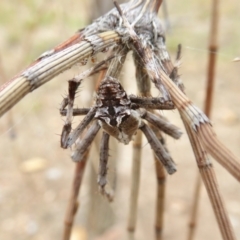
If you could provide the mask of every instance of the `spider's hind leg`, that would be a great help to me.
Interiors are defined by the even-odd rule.
[[[162,163],[163,165],[166,169],[169,174],[174,174],[172,173],[176,172],[176,168],[175,164],[170,155],[164,148],[160,142],[156,135],[150,127],[144,123],[143,122],[141,128],[139,129],[143,132],[147,139],[150,145],[157,157]]]
[[[99,187],[100,193],[105,196],[106,196],[109,201],[113,201],[113,190],[108,187],[107,178],[107,170],[108,170],[107,166],[109,154],[109,140],[110,136],[108,133],[104,132],[103,132],[100,145],[100,159],[99,163],[98,180],[97,180]]]
[[[141,112],[141,117],[146,120],[155,127],[159,130],[174,138],[174,139],[178,139],[181,137],[182,133],[181,129],[174,125],[161,115],[156,113],[154,114],[148,111],[144,110],[142,111]]]

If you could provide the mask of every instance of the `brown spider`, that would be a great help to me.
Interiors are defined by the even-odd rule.
[[[98,88],[95,102],[91,108],[73,109],[73,104],[76,91],[81,82],[74,80],[69,80],[69,97],[64,99],[60,112],[63,115],[67,115],[67,119],[62,131],[61,140],[61,147],[67,148],[75,144],[72,154],[72,159],[77,162],[83,160],[85,154],[99,130],[103,129],[100,151],[100,166],[98,180],[98,184],[102,190],[107,183],[106,178],[107,170],[108,152],[109,136],[115,137],[121,143],[128,144],[139,129],[143,132],[157,157],[164,166],[169,174],[173,174],[177,169],[170,155],[165,149],[154,132],[149,126],[145,124],[144,120],[148,121],[152,125],[176,139],[180,138],[181,132],[178,128],[171,124],[162,117],[151,113],[147,110],[154,109],[173,109],[174,107],[171,101],[167,101],[162,98],[143,98],[132,95],[128,96],[118,80],[109,76],[103,79]],[[73,115],[86,115],[75,130],[71,131],[71,119]],[[87,130],[83,138],[80,136],[90,123],[91,125]],[[68,105],[68,109],[64,108]]]

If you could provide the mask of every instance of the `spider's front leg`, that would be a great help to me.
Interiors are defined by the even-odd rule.
[[[67,140],[71,131],[72,127],[71,128],[72,124],[73,108],[73,107],[75,96],[77,89],[80,84],[80,81],[79,83],[72,80],[70,80],[68,84],[68,94],[67,98],[64,98],[61,105],[60,109],[60,113],[61,113],[65,110],[66,110],[66,120],[62,130],[61,139],[60,143],[62,148],[67,148]],[[67,107],[67,111],[65,108]]]

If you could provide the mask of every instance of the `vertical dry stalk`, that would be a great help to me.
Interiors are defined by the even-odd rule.
[[[156,207],[155,226],[155,232],[156,240],[160,240],[162,239],[162,235],[164,218],[164,208],[165,194],[165,190],[166,184],[165,186],[166,178],[166,174],[162,164],[158,161],[158,160],[154,155],[157,183],[157,200]],[[159,140],[161,140],[162,143],[164,140],[161,135],[159,131],[157,131]]]
[[[205,105],[204,109],[207,116],[210,117],[210,111],[211,113],[213,95],[214,85],[215,73],[216,65],[217,53],[218,49],[217,40],[217,36],[219,13],[219,0],[213,0],[212,3],[212,12],[211,16],[212,16],[210,32],[209,51],[208,67],[207,80],[207,87]]]
[[[220,195],[218,186],[212,164],[208,157],[206,152],[203,148],[201,144],[192,129],[191,129],[183,118],[183,121],[189,137],[194,153],[200,173],[206,189],[212,205],[222,236],[224,240],[232,240],[236,239],[229,219],[227,215],[227,212],[223,203],[221,195]]]
[[[209,46],[208,51],[209,49],[208,67],[207,82],[206,93],[204,109],[205,114],[210,118],[211,111],[212,107],[213,96],[214,86],[215,77],[216,63],[218,47],[217,42],[217,36],[219,17],[219,0],[213,0],[212,3],[212,8],[210,34]],[[199,206],[199,202],[201,187],[201,179],[199,175],[198,174],[195,185],[195,190],[194,194],[193,203],[189,225],[188,240],[192,240],[194,237],[195,232],[196,228],[197,217],[197,213]]]
[[[72,225],[73,227],[74,218],[79,206],[79,204],[77,200],[81,185],[84,172],[89,153],[89,150],[85,152],[84,159],[80,162],[76,163],[75,172],[74,174],[72,188],[68,205],[67,210],[65,216],[65,222],[63,236],[63,240],[69,240],[71,235]]]
[[[138,131],[133,143],[133,150],[132,163],[131,182],[131,187],[130,200],[128,218],[127,228],[129,232],[134,232],[136,227],[137,217],[137,210],[139,191],[140,178],[141,164],[141,159],[142,139],[142,132]]]
[[[188,232],[187,240],[193,240],[195,235],[197,222],[198,209],[199,207],[200,195],[202,183],[201,177],[198,171],[197,173],[196,180],[194,189],[194,193],[193,197],[191,210],[190,214],[190,218],[188,226],[189,227]]]

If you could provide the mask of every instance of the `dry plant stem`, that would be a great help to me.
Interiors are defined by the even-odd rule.
[[[74,217],[78,209],[79,205],[77,200],[80,189],[85,168],[87,159],[88,157],[89,151],[86,151],[84,157],[84,159],[80,162],[76,163],[75,172],[73,180],[72,190],[71,193],[70,198],[65,216],[65,223],[64,227],[63,240],[69,240],[71,235],[71,230],[73,225]]]
[[[174,103],[179,111],[182,117],[185,121],[191,128],[195,130],[195,133],[200,140],[203,146],[228,172],[240,182],[240,167],[239,160],[219,141],[215,134],[209,121],[202,111],[192,104],[190,100],[180,90],[163,71],[159,69],[161,80],[168,90]]]
[[[239,160],[234,156],[232,152],[228,149],[220,142],[215,133],[211,127],[207,125],[200,125],[197,134],[202,142],[204,147],[212,156],[215,159],[226,169],[240,182],[240,167]]]
[[[214,84],[215,77],[216,63],[218,47],[217,40],[217,36],[219,17],[219,0],[212,0],[212,7],[210,35],[209,48],[208,47],[209,53],[208,64],[207,85],[207,86],[204,109],[205,114],[210,118],[211,111],[212,107],[213,96]],[[192,240],[194,236],[196,223],[197,219],[197,213],[199,206],[199,202],[201,186],[201,179],[199,175],[198,176],[196,180],[194,197],[193,201],[192,212],[190,221],[189,226],[189,231],[188,240]]]
[[[118,42],[120,38],[116,32],[112,31],[107,31],[88,38],[84,39],[80,42],[73,45],[61,51],[49,56],[43,57],[45,58],[39,60],[35,65],[31,66],[21,73],[16,77],[4,85],[0,87],[0,117],[8,110],[13,106],[27,94],[32,91],[39,87],[59,74],[64,71],[70,68],[75,64],[82,60],[86,59],[93,54],[93,45],[96,46],[94,53],[100,52],[109,47],[114,43]]]
[[[142,135],[141,131],[138,131],[133,143],[133,149],[132,164],[131,183],[130,203],[128,215],[128,219],[127,228],[129,232],[134,232],[136,227],[137,217],[137,210],[139,191],[140,178],[141,162],[141,157],[142,139]]]
[[[208,117],[210,117],[210,115],[212,104],[214,84],[215,75],[216,63],[217,53],[218,49],[217,40],[218,22],[219,10],[219,0],[212,0],[212,12],[211,16],[212,16],[211,26],[210,33],[209,52],[208,66],[207,83],[207,87],[205,105],[205,112]]]
[[[202,183],[201,177],[198,171],[197,173],[196,180],[194,189],[194,193],[192,203],[193,201],[190,216],[190,220],[188,226],[189,226],[187,240],[193,240],[195,235],[196,228],[197,222],[197,216],[199,207],[200,195],[200,194]]]
[[[155,226],[155,230],[156,240],[160,240],[162,239],[162,235],[164,219],[164,209],[165,191],[165,181],[166,175],[163,167],[161,163],[159,163],[158,159],[155,158],[156,171],[157,177],[157,196],[156,213]]]
[[[183,117],[183,121],[188,134],[197,163],[200,173],[206,189],[212,205],[222,236],[224,240],[232,240],[236,239],[229,219],[227,215],[227,212],[223,203],[222,198],[219,192],[218,186],[214,170],[212,165],[207,155],[207,153],[202,146],[198,138],[194,132],[189,126]]]
[[[166,178],[166,174],[162,164],[160,163],[156,157],[155,153],[154,156],[154,158],[156,174],[157,182],[157,201],[156,208],[155,227],[155,232],[156,240],[161,240],[162,238],[163,227],[164,217],[164,206],[165,196]],[[168,151],[165,145],[165,142],[163,137],[161,133],[156,127],[152,126],[151,127],[152,129],[156,135],[159,140],[162,144],[165,149],[165,151]]]

